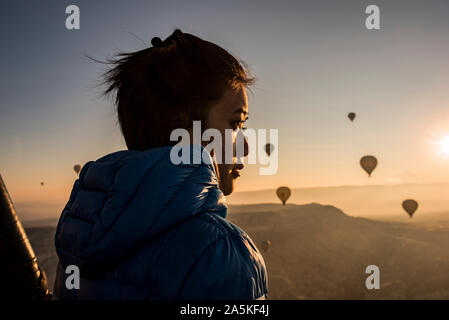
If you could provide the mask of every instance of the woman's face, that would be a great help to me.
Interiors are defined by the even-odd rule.
[[[227,89],[220,102],[212,107],[211,108],[206,121],[207,128],[213,128],[220,131],[222,139],[221,146],[222,162],[216,166],[219,177],[220,188],[225,195],[233,193],[235,180],[240,176],[240,171],[244,168],[243,164],[237,164],[237,159],[235,155],[235,145],[232,156],[232,164],[228,164],[224,163],[227,156],[225,152],[225,129],[232,129],[236,133],[244,128],[244,123],[247,119],[248,113],[248,107],[246,91],[243,86],[238,90]],[[244,140],[244,156],[248,156],[248,144],[246,138]],[[233,138],[237,135],[233,134]],[[232,142],[235,144],[235,140]]]

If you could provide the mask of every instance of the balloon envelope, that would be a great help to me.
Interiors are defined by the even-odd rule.
[[[355,119],[356,115],[354,112],[350,112],[349,114],[348,112],[348,117],[351,121],[351,122]]]
[[[266,240],[264,241],[263,241],[261,245],[262,245],[262,248],[265,253],[269,248],[271,244],[271,241],[270,240]]]
[[[270,156],[272,151],[274,150],[274,145],[270,143],[267,143],[265,146],[265,150],[268,155]]]
[[[409,214],[410,218],[412,218],[413,214],[414,214],[418,207],[418,203],[415,200],[411,199],[406,199],[408,200],[404,200],[402,204],[403,209]]]
[[[73,168],[76,173],[79,174],[80,170],[81,170],[81,166],[79,164],[75,164]]]
[[[291,195],[291,191],[290,188],[286,187],[279,187],[276,192],[277,196],[282,202],[284,206],[287,200],[290,196]]]
[[[361,158],[360,163],[361,166],[368,174],[370,178],[371,174],[376,167],[378,162],[376,158],[373,156],[369,155]]]

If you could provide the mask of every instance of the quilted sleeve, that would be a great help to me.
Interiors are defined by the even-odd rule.
[[[192,266],[178,295],[178,300],[250,300],[262,298],[267,294],[267,279],[265,265],[263,259],[249,237],[242,234],[227,234],[217,239],[206,249]]]

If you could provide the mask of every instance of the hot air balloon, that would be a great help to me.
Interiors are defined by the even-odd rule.
[[[369,155],[361,158],[360,163],[361,167],[367,172],[369,177],[371,176],[371,174],[376,167],[378,162],[377,163],[377,159],[373,156]]]
[[[265,146],[265,150],[269,157],[271,154],[271,153],[274,149],[274,145],[270,143],[267,143]]]
[[[282,202],[284,206],[287,200],[290,196],[291,195],[291,191],[290,188],[283,186],[277,189],[276,193],[279,199],[282,201]]]
[[[271,241],[270,240],[266,240],[262,242],[261,245],[264,252],[268,252],[267,251],[269,248],[271,244]]]
[[[81,170],[81,166],[79,164],[75,164],[73,168],[76,173],[79,174],[80,170]]]
[[[348,115],[348,117],[351,121],[351,122],[355,119],[356,115],[354,112],[349,112],[351,113],[348,113],[347,117]]]
[[[44,182],[41,182],[40,185],[43,186],[44,184]]]
[[[411,199],[407,199],[402,202],[402,205],[403,209],[407,212],[411,219],[418,207],[418,203],[415,200]]]

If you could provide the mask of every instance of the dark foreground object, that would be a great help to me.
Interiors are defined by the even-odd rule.
[[[38,266],[36,257],[24,230],[17,216],[10,197],[2,178],[0,174],[0,260],[1,258],[0,269],[1,278],[0,283],[0,297],[3,299],[15,299],[38,300],[45,299],[49,297],[46,278],[44,271]]]

